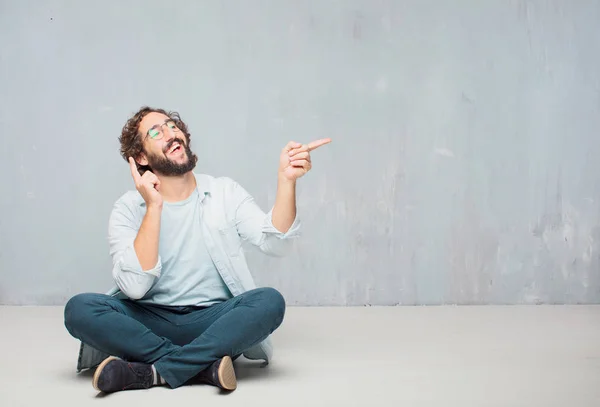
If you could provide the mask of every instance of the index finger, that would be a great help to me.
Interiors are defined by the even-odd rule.
[[[329,138],[323,138],[325,139],[320,139],[312,142],[308,144],[308,151],[311,151],[323,145],[327,144],[331,142],[331,139]]]
[[[129,157],[129,160],[132,177],[133,177],[135,181],[139,180],[141,178],[138,170],[134,160],[132,157]]]

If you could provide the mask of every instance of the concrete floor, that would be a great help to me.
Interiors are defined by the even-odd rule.
[[[501,307],[289,308],[283,325],[274,335],[276,358],[267,369],[246,360],[237,360],[238,389],[230,394],[222,394],[213,386],[197,385],[176,389],[160,388],[123,392],[106,396],[100,395],[91,387],[91,373],[75,374],[78,342],[70,337],[62,325],[62,307],[0,307],[2,361],[0,365],[0,407],[37,406],[48,403],[70,406],[106,405],[115,406],[339,406],[540,406],[585,407],[600,406],[600,306],[507,306]]]

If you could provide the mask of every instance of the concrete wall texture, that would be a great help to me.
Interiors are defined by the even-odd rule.
[[[61,304],[80,291],[106,292],[112,284],[105,229],[113,202],[125,191],[133,188],[127,164],[119,157],[117,137],[127,117],[144,104],[178,110],[190,126],[201,172],[232,177],[248,189],[266,211],[274,202],[278,153],[289,140],[305,142],[331,136],[334,143],[313,152],[314,169],[299,182],[298,203],[304,222],[304,236],[287,259],[267,258],[253,251],[247,254],[258,284],[280,288],[290,305],[600,303],[600,1],[353,1],[288,1],[219,2],[197,1],[0,1],[0,6],[0,107],[2,191],[0,195],[0,304]]]

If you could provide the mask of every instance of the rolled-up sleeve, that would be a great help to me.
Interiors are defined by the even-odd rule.
[[[264,216],[263,225],[262,229],[263,233],[273,234],[276,238],[281,239],[286,239],[298,237],[300,236],[300,232],[301,222],[297,213],[296,216],[292,224],[287,232],[282,232],[277,229],[274,225],[272,220],[273,208]]]
[[[161,258],[159,257],[156,265],[151,269],[147,270],[143,270],[134,248],[134,241],[137,235],[142,220],[139,215],[137,217],[131,205],[121,199],[115,203],[109,221],[109,228],[108,235],[110,251],[113,265],[112,274],[115,283],[120,290],[127,296],[132,299],[139,299],[143,297],[152,286],[156,279],[160,277],[161,271]]]
[[[273,208],[266,213],[257,204],[252,196],[241,186],[235,181],[228,179],[231,199],[235,206],[235,217],[237,230],[241,237],[257,247],[264,253],[270,255],[279,257],[288,254],[292,247],[294,239],[300,237],[301,221],[297,212],[295,218],[290,228],[285,232],[278,230],[273,224],[272,218]]]

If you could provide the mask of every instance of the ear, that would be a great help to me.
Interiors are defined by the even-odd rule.
[[[148,165],[148,161],[146,155],[143,153],[141,153],[137,160],[136,160],[138,164],[142,166],[146,166]]]

